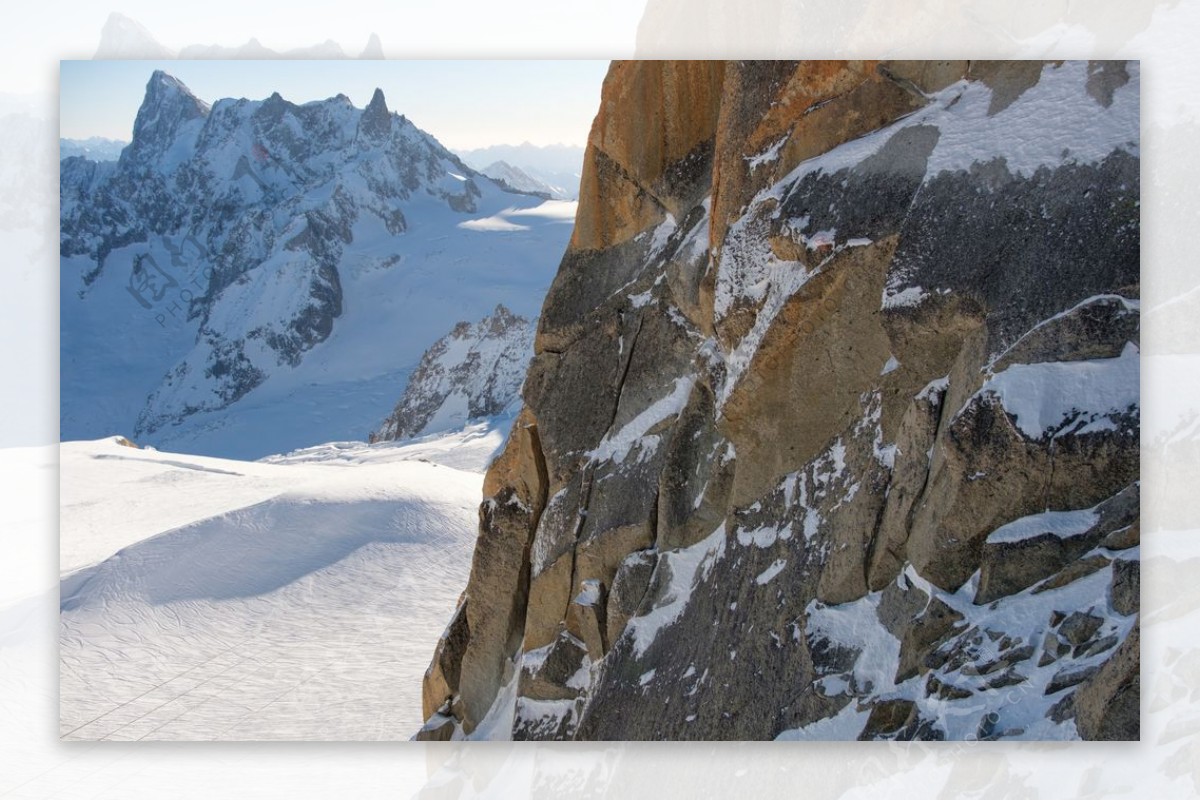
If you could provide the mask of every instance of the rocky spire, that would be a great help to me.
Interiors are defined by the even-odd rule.
[[[144,99],[135,120],[131,144],[122,156],[123,160],[129,158],[135,163],[156,159],[172,145],[186,123],[208,116],[209,106],[194,95],[181,81],[161,70],[155,70],[147,83]]]
[[[359,123],[358,129],[360,138],[376,141],[380,141],[386,138],[391,132],[392,121],[383,92],[380,88],[376,88],[370,102],[365,109]]]

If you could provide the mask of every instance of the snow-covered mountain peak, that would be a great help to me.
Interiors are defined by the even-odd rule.
[[[152,72],[146,88],[146,94],[143,105],[152,105],[174,97],[181,96],[188,99],[200,109],[202,113],[208,106],[193,94],[189,88],[179,79],[163,70],[159,69]]]
[[[527,325],[528,321],[512,312],[502,304],[498,304],[493,312],[486,320],[489,335],[497,335],[506,332],[519,325]]]
[[[549,198],[560,199],[565,199],[570,195],[562,188],[548,183],[532,176],[523,170],[510,164],[503,160],[497,160],[481,170],[483,174],[494,179],[515,190],[544,195]]]
[[[527,191],[548,192],[553,198],[578,199],[584,151],[582,147],[563,145],[536,146],[525,142],[519,145],[495,145],[472,150],[463,150],[458,152],[465,162],[485,174],[504,181],[510,186]]]
[[[371,435],[371,441],[398,440],[451,429],[471,421],[502,414],[517,401],[525,372],[533,353],[533,341],[536,324],[512,312],[502,304],[498,304],[491,314],[474,323],[462,321],[427,350],[411,377],[403,397],[378,432]]]
[[[198,98],[178,79],[161,70],[155,70],[147,84],[144,98],[135,120],[131,144],[122,155],[121,161],[131,165],[152,166],[152,162],[160,162],[186,136],[195,137],[202,122],[210,114],[210,106]]]
[[[192,418],[211,416],[250,396],[263,408],[263,384],[274,383],[285,397],[337,382],[382,381],[376,395],[362,394],[353,422],[283,435],[283,415],[269,415],[280,437],[253,449],[209,420],[186,437],[189,442],[221,440],[211,452],[252,457],[366,430],[398,392],[396,381],[414,368],[421,352],[459,316],[478,320],[501,300],[524,314],[533,314],[571,231],[559,214],[538,208],[544,200],[477,173],[403,115],[389,109],[381,90],[361,109],[345,95],[297,104],[276,93],[262,100],[219,98],[209,106],[169,73],[151,74],[132,140],[116,164],[100,165],[80,159],[63,163],[61,187],[63,437],[85,438],[126,429],[161,446]],[[500,237],[484,223],[500,214],[520,215],[519,236]],[[308,373],[301,364],[331,337],[342,356],[321,355]],[[338,326],[345,309],[354,308],[357,321]]]

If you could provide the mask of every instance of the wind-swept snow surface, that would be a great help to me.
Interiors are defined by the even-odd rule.
[[[116,438],[62,444],[62,566],[60,642],[60,735],[75,740],[407,739],[421,724],[420,676],[468,573],[482,469],[503,438],[497,430],[482,424],[439,438],[387,444],[332,443],[255,463],[142,450],[118,444]]]

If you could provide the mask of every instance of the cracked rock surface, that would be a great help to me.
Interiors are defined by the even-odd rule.
[[[1138,71],[1135,63],[963,62],[627,62],[612,65],[589,140],[575,234],[542,309],[519,422],[489,478],[471,579],[426,681],[426,738],[500,736],[539,739],[1136,739],[1139,475],[1139,212]]]

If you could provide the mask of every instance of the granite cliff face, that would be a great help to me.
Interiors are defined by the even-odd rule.
[[[574,236],[543,307],[519,416],[505,450],[488,472],[470,581],[425,676],[425,738],[669,739],[1125,739],[1138,737],[1139,214],[1138,69],[1135,63],[839,62],[631,62],[612,65],[589,141]]]

